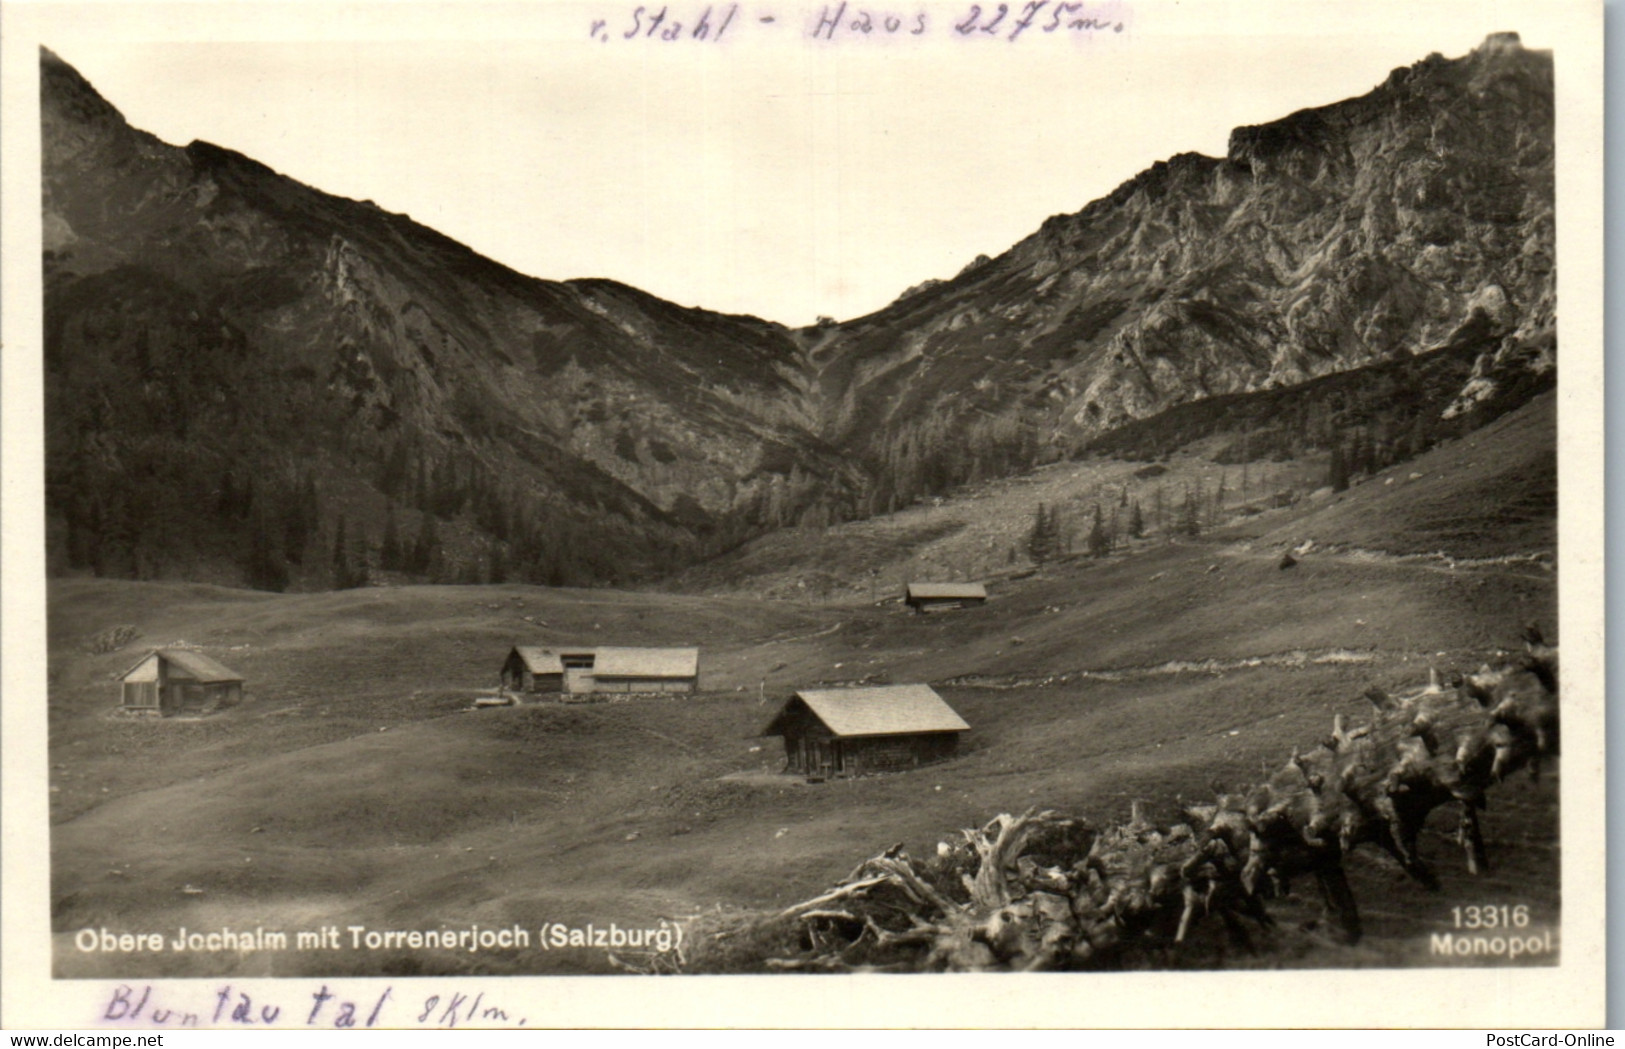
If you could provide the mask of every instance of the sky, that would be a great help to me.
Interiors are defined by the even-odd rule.
[[[1012,40],[1021,4],[989,34],[995,3],[963,34],[971,3],[847,5],[834,39],[812,37],[830,3],[684,3],[407,4],[386,10],[325,4],[215,5],[212,23],[190,8],[146,5],[141,20],[100,5],[57,20],[40,35],[135,125],[177,145],[198,138],[237,150],[311,186],[404,213],[530,276],[616,278],[678,303],[801,325],[827,314],[844,320],[879,308],[922,279],[950,277],[979,254],[998,255],[1051,216],[1076,211],[1156,161],[1186,150],[1222,156],[1230,130],[1363,93],[1433,50],[1457,57],[1495,30],[1522,30],[1526,46],[1543,46],[1527,9],[1504,3],[1457,4],[1435,17],[1426,2],[1360,5],[1088,2],[1067,18],[1090,17],[1104,28],[1043,30],[1054,18],[1044,9]],[[714,26],[735,11],[720,39],[694,34],[707,7]],[[872,33],[851,28],[869,10]]]

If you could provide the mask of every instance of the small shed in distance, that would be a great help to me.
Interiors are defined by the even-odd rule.
[[[970,727],[928,684],[908,684],[887,686],[797,691],[761,733],[783,736],[787,760],[787,771],[814,776],[842,776],[907,769],[946,759],[956,753],[960,735]]]
[[[206,714],[241,701],[244,677],[209,657],[191,649],[155,649],[121,675],[122,708],[128,712],[171,716],[179,714]]]
[[[959,609],[980,605],[987,601],[987,593],[983,584],[972,582],[953,582],[941,583],[909,582],[905,589],[905,603],[914,609],[917,614]]]
[[[502,668],[502,687],[525,692],[551,692],[577,696],[598,693],[644,694],[689,693],[698,690],[698,648],[654,648],[571,646],[520,646],[512,648]]]

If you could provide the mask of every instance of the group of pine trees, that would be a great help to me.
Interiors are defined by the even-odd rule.
[[[1338,492],[1347,490],[1355,477],[1371,475],[1425,452],[1437,435],[1418,425],[1406,429],[1398,440],[1388,428],[1357,428],[1350,433],[1340,437],[1331,444],[1325,481],[1326,485]]]
[[[1250,496],[1255,476],[1260,487],[1267,478],[1262,474],[1244,468],[1238,488],[1231,488],[1229,473],[1222,470],[1211,486],[1200,478],[1180,484],[1172,493],[1164,482],[1150,486],[1149,511],[1143,507],[1139,495],[1131,496],[1129,483],[1117,485],[1115,494],[1096,493],[1085,515],[1087,528],[1082,537],[1083,550],[1091,557],[1103,558],[1130,541],[1154,534],[1194,537],[1222,523],[1231,511],[1232,498]],[[1041,564],[1073,553],[1074,544],[1073,526],[1060,507],[1039,502],[1023,541],[1023,548],[1033,564]]]
[[[1058,508],[1049,508],[1041,501],[1036,508],[1034,519],[1025,541],[1026,553],[1035,564],[1042,564],[1069,552],[1070,543]]]
[[[1033,421],[1014,415],[991,415],[971,410],[963,412],[942,411],[890,428],[877,442],[868,464],[873,479],[864,508],[867,516],[897,512],[923,497],[945,494],[958,486],[1008,476],[1027,470],[1041,462],[1043,449]]]
[[[521,582],[554,586],[616,581],[635,571],[637,561],[626,553],[642,540],[647,557],[681,541],[637,535],[631,525],[619,529],[601,519],[598,528],[587,528],[578,509],[562,505],[560,497],[504,478],[499,471],[471,455],[434,459],[402,441],[393,446],[381,461],[374,486],[388,500],[379,535],[346,530],[346,520],[340,515],[332,543],[332,569],[336,587],[363,585],[374,572],[390,573],[421,581],[448,583],[488,583]],[[453,551],[442,538],[441,522],[462,521],[460,550]]]
[[[294,573],[302,570],[322,525],[322,506],[313,475],[243,474],[227,469],[211,476],[174,458],[129,452],[115,465],[93,456],[63,456],[48,473],[47,508],[60,532],[54,554],[58,567],[112,577],[152,578],[180,559],[195,559],[212,551],[236,563],[247,585],[268,590],[286,589]]]
[[[193,462],[156,456],[150,463],[128,452],[118,469],[92,456],[62,456],[53,469],[48,494],[56,568],[110,577],[154,578],[211,557],[235,565],[239,581],[255,589],[354,588],[386,576],[422,582],[473,583],[519,581],[548,585],[589,585],[626,576],[637,564],[625,551],[636,549],[641,537],[633,526],[588,529],[581,514],[539,493],[525,492],[478,463],[391,454],[383,459],[373,485],[386,499],[383,515],[358,510],[378,500],[351,476],[319,475],[316,466],[298,470],[219,468],[213,473]],[[647,542],[641,556],[654,560],[682,537]],[[444,538],[455,521],[456,547]]]

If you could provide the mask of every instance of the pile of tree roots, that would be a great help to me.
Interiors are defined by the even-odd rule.
[[[1307,751],[1297,751],[1263,782],[1184,809],[1182,822],[1159,827],[1136,805],[1128,822],[1102,830],[1051,810],[1001,816],[937,845],[936,855],[917,860],[897,845],[861,863],[832,889],[774,914],[695,920],[687,929],[686,971],[1016,971],[1102,969],[1127,966],[1151,950],[1177,952],[1203,920],[1222,922],[1229,942],[1247,949],[1250,931],[1272,926],[1268,900],[1285,895],[1295,879],[1313,879],[1323,904],[1322,934],[1339,943],[1356,944],[1362,936],[1360,915],[1344,869],[1344,860],[1361,847],[1380,849],[1421,885],[1437,889],[1437,877],[1418,851],[1418,834],[1432,811],[1455,805],[1465,865],[1475,875],[1489,866],[1479,821],[1492,787],[1522,770],[1538,779],[1542,762],[1558,753],[1557,651],[1531,626],[1523,653],[1427,685],[1397,697],[1372,689],[1370,723],[1351,727],[1337,716],[1327,737]]]

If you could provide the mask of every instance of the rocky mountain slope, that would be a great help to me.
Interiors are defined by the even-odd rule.
[[[924,284],[872,316],[803,330],[676,306],[608,280],[553,282],[525,278],[402,216],[301,185],[208,142],[175,148],[133,128],[63,60],[42,56],[49,519],[54,567],[121,575],[179,575],[266,586],[351,584],[380,569],[416,577],[578,582],[631,579],[715,554],[763,531],[881,513],[967,480],[1011,474],[1074,452],[1115,428],[1203,398],[1290,386],[1326,374],[1439,350],[1474,364],[1451,415],[1482,401],[1511,408],[1554,374],[1552,71],[1550,58],[1501,33],[1461,60],[1430,56],[1359,98],[1234,132],[1227,158],[1181,154],[948,282]],[[1339,439],[1337,402],[1286,453]]]
[[[1484,355],[1457,414],[1506,385],[1510,374],[1555,366],[1552,71],[1549,54],[1522,49],[1515,34],[1495,34],[1470,55],[1452,62],[1434,53],[1361,97],[1233,132],[1224,159],[1185,153],[1153,166],[1075,214],[1061,215],[996,259],[979,259],[953,280],[912,291],[884,310],[827,331],[813,358],[820,369],[826,437],[862,447],[906,491],[918,486],[905,448],[927,432],[969,432],[973,439],[940,468],[948,474],[978,474],[978,430],[997,461],[995,430],[1030,426],[1026,445],[1064,453],[1113,428],[1201,398],[1281,387],[1377,361],[1451,348]]]
[[[314,486],[320,506],[294,534],[333,538],[338,514],[383,521],[382,495],[403,512],[467,518],[481,540],[532,541],[548,575],[577,579],[632,575],[666,557],[693,558],[736,511],[767,502],[767,478],[842,491],[858,479],[809,427],[801,390],[806,368],[792,333],[777,324],[680,308],[611,281],[546,282],[523,277],[402,216],[305,187],[229,150],[199,141],[178,149],[130,127],[71,67],[48,53],[42,60],[47,348],[52,510],[64,523],[69,558],[100,556],[110,571],[143,573],[239,541],[229,522],[276,512]],[[297,535],[272,556],[303,558]]]

